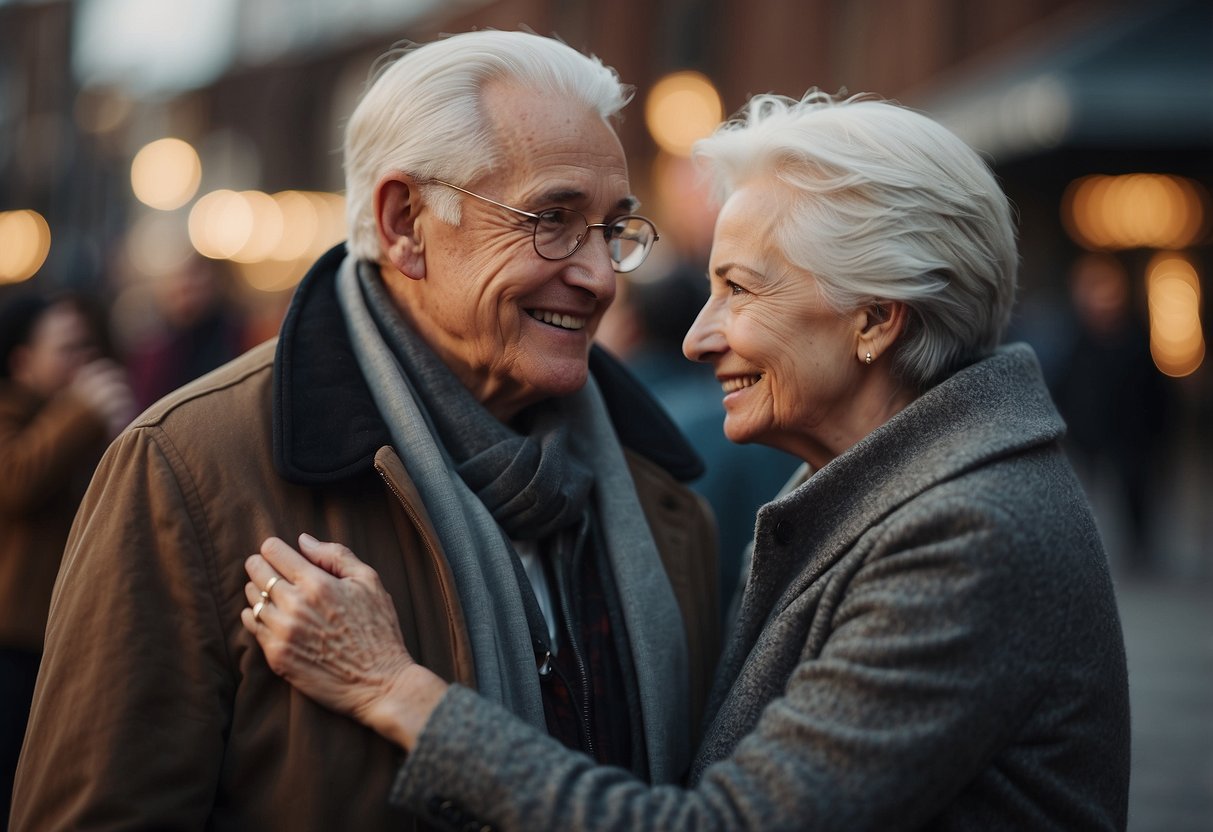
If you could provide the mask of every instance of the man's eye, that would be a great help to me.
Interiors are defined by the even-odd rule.
[[[735,296],[745,294],[747,290],[732,281],[725,281],[730,294]]]
[[[541,227],[548,229],[558,229],[563,228],[569,224],[571,213],[562,209],[549,209],[538,214],[538,222]]]

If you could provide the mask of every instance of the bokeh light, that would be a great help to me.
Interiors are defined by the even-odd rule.
[[[282,211],[277,202],[267,194],[260,191],[251,190],[240,192],[250,211],[248,231],[246,240],[231,256],[232,260],[243,263],[252,263],[264,261],[270,257],[280,243],[283,233],[284,224]]]
[[[276,246],[270,255],[271,259],[278,261],[292,261],[307,255],[318,233],[320,226],[320,213],[313,195],[297,191],[284,191],[272,195],[282,215],[283,230]]]
[[[1110,250],[1143,247],[1174,249],[1186,247],[1199,240],[1206,226],[1207,196],[1199,184],[1183,177],[1140,173],[1120,176],[1088,175],[1072,182],[1064,194],[1062,204],[1062,221],[1071,238],[1089,250]]]
[[[712,133],[723,119],[723,105],[720,96],[712,82],[703,74],[693,71],[680,71],[663,77],[653,87],[646,101],[645,118],[650,134],[661,149],[676,156],[689,156],[694,142]]]
[[[51,244],[50,226],[38,212],[30,210],[0,211],[0,284],[22,282],[36,274],[48,257]]]
[[[1159,370],[1168,376],[1179,377],[1190,375],[1202,364],[1206,349],[1200,317],[1201,295],[1199,276],[1194,265],[1184,255],[1163,251],[1153,258],[1147,268],[1147,282],[1151,354]]]
[[[175,138],[164,138],[152,142],[142,148],[135,156],[131,166],[131,184],[136,197],[144,204],[160,210],[174,210],[183,206],[196,194],[201,180],[201,164],[197,151],[185,141]]]
[[[188,225],[190,242],[199,253],[210,258],[234,261],[237,273],[253,288],[265,292],[283,291],[296,285],[314,259],[345,237],[344,198],[331,192],[285,191],[271,195],[258,191],[217,190],[201,196],[190,211]]]
[[[253,210],[248,201],[241,193],[225,189],[220,189],[209,193],[200,198],[190,211],[188,223],[189,237],[196,250],[205,256],[214,259],[230,259],[247,243],[252,233]]]

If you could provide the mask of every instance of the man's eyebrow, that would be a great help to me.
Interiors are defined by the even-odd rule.
[[[544,192],[538,195],[531,203],[543,207],[554,205],[583,203],[588,197],[584,191],[573,189],[561,188]],[[618,200],[615,206],[615,213],[627,214],[635,211],[640,205],[639,199],[633,195],[629,195]]]

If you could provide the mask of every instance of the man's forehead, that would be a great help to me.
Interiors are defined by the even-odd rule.
[[[501,157],[494,171],[485,180],[535,204],[574,204],[605,199],[610,205],[633,206],[635,201],[630,189],[627,166],[621,145],[613,127],[585,102],[567,95],[549,95],[514,84],[508,85],[498,83],[486,87],[486,107]]]

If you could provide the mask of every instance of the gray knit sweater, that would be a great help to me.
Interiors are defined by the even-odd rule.
[[[684,787],[653,787],[566,749],[464,688],[452,688],[440,704],[401,774],[395,800],[443,825],[490,824],[500,829],[673,830],[1124,829],[1129,762],[1128,696],[1122,635],[1104,552],[1085,498],[1057,443],[1063,429],[1029,348],[1013,345],[945,380],[793,491],[759,510],[751,574],[736,627],[720,668],[700,751]]]

